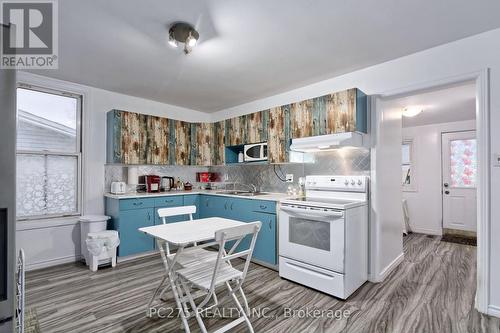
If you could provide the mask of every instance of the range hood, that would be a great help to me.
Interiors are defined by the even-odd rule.
[[[303,138],[293,139],[290,148],[292,151],[305,152],[313,152],[329,150],[335,149],[343,147],[363,147],[363,134],[356,132],[346,132],[344,133],[340,133],[316,136]]]

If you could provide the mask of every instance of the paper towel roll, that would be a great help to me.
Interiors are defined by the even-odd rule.
[[[138,168],[136,167],[129,166],[128,169],[128,184],[131,185],[138,185]]]

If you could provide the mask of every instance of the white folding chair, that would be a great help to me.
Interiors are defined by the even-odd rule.
[[[261,222],[253,222],[245,225],[224,229],[217,231],[215,235],[215,239],[219,247],[217,261],[203,262],[178,270],[176,283],[177,289],[183,293],[179,296],[182,307],[181,311],[184,311],[185,319],[194,315],[203,333],[207,332],[206,328],[201,317],[202,313],[212,308],[218,304],[215,289],[220,286],[225,285],[237,306],[241,317],[233,321],[218,329],[216,333],[225,332],[243,322],[247,324],[249,331],[253,333],[254,331],[248,316],[250,312],[247,300],[242,288],[249,266],[258,233],[261,227]],[[231,265],[231,260],[243,257],[247,257],[242,272]],[[238,252],[235,252],[238,246],[246,235],[252,235],[251,241],[249,247]],[[227,241],[235,241],[228,253],[225,250],[225,246]],[[239,290],[244,304],[245,308],[244,310],[236,295]],[[203,296],[206,296],[197,306],[194,300]],[[215,304],[205,308],[204,307],[212,298]],[[188,310],[188,301],[192,311],[190,314]],[[196,288],[196,293],[192,293],[193,288]],[[189,332],[189,327],[185,327],[186,332]],[[235,283],[232,288],[230,282]]]
[[[190,248],[188,247],[183,250],[182,254],[177,257],[174,265],[177,265],[181,267],[187,267],[196,264],[200,262],[213,261],[215,262],[217,258],[217,252],[195,247]],[[167,223],[166,218],[176,216],[189,215],[189,220],[193,220],[192,214],[196,214],[196,206],[192,205],[193,206],[185,206],[164,208],[158,209],[158,214],[161,219],[163,224]],[[171,253],[168,243],[164,242],[163,244],[159,244],[159,249],[163,259],[171,262],[175,255],[175,253]],[[165,275],[150,300],[147,306],[148,315],[150,315],[151,306],[156,296],[167,278],[167,276]],[[160,292],[160,298],[162,298],[170,286],[169,284]],[[165,263],[166,269],[169,269],[167,261]],[[179,224],[183,222],[175,222]],[[193,245],[197,245],[195,242]]]

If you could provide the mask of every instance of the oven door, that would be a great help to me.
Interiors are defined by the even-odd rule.
[[[279,230],[279,255],[340,273],[344,273],[344,212],[337,210],[283,204],[280,209]]]

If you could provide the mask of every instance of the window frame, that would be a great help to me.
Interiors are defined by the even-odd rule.
[[[409,164],[411,172],[411,182],[409,185],[401,184],[403,192],[417,192],[417,164],[416,153],[415,155],[416,149],[415,140],[412,138],[403,138],[401,146],[405,145],[409,145],[409,153],[410,155]],[[406,164],[401,163],[401,166],[406,165]]]
[[[83,177],[82,173],[83,155],[83,98],[84,98],[83,94],[73,93],[57,89],[48,88],[24,83],[18,82],[16,89],[16,95],[17,93],[17,89],[23,89],[55,95],[74,98],[77,100],[76,121],[76,152],[69,152],[46,150],[22,150],[17,149],[17,135],[16,138],[16,159],[18,155],[58,156],[71,156],[76,157],[77,161],[76,211],[71,213],[64,213],[22,216],[16,216],[16,221],[24,221],[50,219],[59,218],[81,216],[82,214],[83,196]]]

